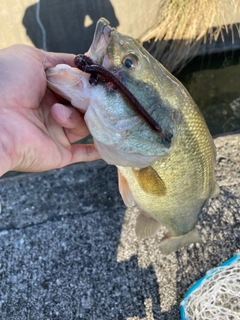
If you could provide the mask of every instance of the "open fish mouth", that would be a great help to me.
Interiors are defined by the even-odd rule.
[[[89,50],[85,55],[90,56],[92,60],[96,63],[101,65],[102,63],[103,58],[106,52],[106,49],[108,45],[111,40],[113,32],[117,30],[116,29],[110,26],[110,25],[109,21],[104,18],[101,18],[97,23],[93,39],[93,41]]]

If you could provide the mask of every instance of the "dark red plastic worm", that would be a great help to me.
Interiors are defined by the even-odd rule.
[[[164,139],[168,142],[171,143],[171,142],[162,132],[161,128],[158,124],[149,114],[135,97],[119,79],[105,68],[99,65],[94,64],[94,62],[88,57],[84,55],[80,54],[75,57],[74,62],[78,69],[82,71],[90,74],[94,77],[101,76],[105,79],[113,83],[121,92],[131,103],[135,109],[139,112],[152,129],[158,133]],[[97,77],[95,80],[97,81]]]

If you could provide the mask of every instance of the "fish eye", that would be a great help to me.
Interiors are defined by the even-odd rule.
[[[137,56],[132,55],[128,55],[123,58],[122,63],[125,67],[131,70],[135,70],[136,69],[138,64],[138,60]]]

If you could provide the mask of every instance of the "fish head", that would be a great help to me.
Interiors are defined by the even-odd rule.
[[[103,159],[110,164],[126,167],[144,168],[156,162],[159,158],[172,152],[178,133],[182,118],[178,107],[182,92],[182,85],[176,81],[169,72],[142,47],[140,43],[131,37],[120,33],[110,25],[106,19],[102,18],[97,23],[92,43],[86,55],[98,69],[90,75],[74,68],[72,82],[65,76],[58,83],[57,93],[68,98],[74,106],[85,112],[85,120],[92,135],[96,146]],[[57,82],[53,77],[53,73],[60,79],[60,73],[54,70],[47,74],[51,89],[57,90],[53,88]],[[129,91],[144,111],[139,111],[134,102],[129,99]],[[128,90],[128,94],[124,94],[120,88],[119,83]],[[91,85],[91,77],[97,77],[96,85]],[[99,74],[99,66],[102,71],[106,70],[109,75]],[[161,134],[152,126],[150,121],[154,122]],[[68,67],[66,71],[69,76],[71,67]],[[75,79],[77,71],[80,83]],[[67,90],[66,82],[72,86]],[[118,82],[112,81],[114,77]],[[146,120],[150,117],[151,121]]]
[[[126,78],[131,77],[138,79],[144,78],[145,82],[149,82],[149,68],[151,63],[149,58],[150,54],[142,47],[138,41],[129,36],[120,33],[114,28],[110,26],[109,22],[106,19],[102,18],[97,22],[92,44],[89,50],[86,54],[88,56],[93,60],[95,64],[100,65],[110,71],[115,75],[121,75]],[[127,73],[127,69],[131,70],[132,72]],[[125,82],[126,79],[121,79]]]

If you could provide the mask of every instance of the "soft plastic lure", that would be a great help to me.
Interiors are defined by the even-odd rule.
[[[119,79],[113,74],[109,71],[103,67],[94,63],[92,59],[82,54],[80,54],[75,57],[74,62],[78,69],[84,72],[91,74],[89,81],[91,85],[97,85],[97,84],[101,76],[105,80],[112,82],[130,102],[137,112],[138,111],[151,128],[158,133],[165,140],[169,143],[171,143],[170,139],[169,139],[164,135],[160,126],[159,125],[144,108],[141,104],[135,97]]]

